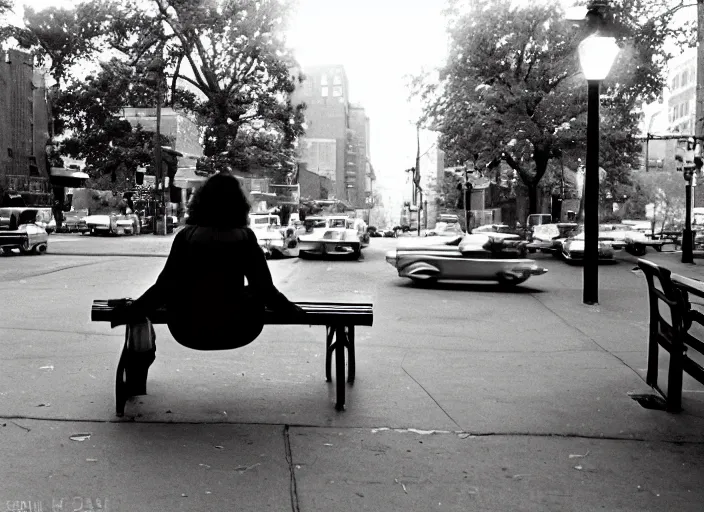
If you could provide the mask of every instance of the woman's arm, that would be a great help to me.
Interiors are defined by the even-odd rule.
[[[298,307],[287,299],[275,286],[264,254],[258,244],[256,236],[250,228],[246,228],[247,236],[244,243],[246,254],[244,274],[252,290],[259,294],[266,305],[274,309],[294,309],[299,312]]]
[[[183,274],[178,270],[183,268],[187,250],[187,235],[188,229],[183,229],[176,234],[165,265],[156,281],[144,294],[134,301],[130,307],[131,311],[139,312],[141,316],[148,316],[148,313],[164,305],[167,299],[177,287],[179,280]]]

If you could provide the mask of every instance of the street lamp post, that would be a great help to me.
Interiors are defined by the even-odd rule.
[[[586,38],[579,46],[579,57],[582,70],[588,83],[587,140],[584,192],[584,257],[583,280],[583,303],[588,304],[598,304],[598,288],[599,214],[598,210],[599,200],[599,125],[600,121],[599,104],[600,84],[607,76],[619,50],[614,38],[610,37],[603,37],[596,33]]]

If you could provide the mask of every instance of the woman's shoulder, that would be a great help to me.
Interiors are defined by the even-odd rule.
[[[176,237],[190,241],[234,241],[246,241],[256,237],[251,229],[247,227],[218,227],[191,225],[187,225],[177,233]]]

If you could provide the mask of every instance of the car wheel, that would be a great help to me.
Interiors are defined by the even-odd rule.
[[[436,285],[438,281],[438,279],[434,277],[426,278],[418,278],[410,277],[411,281],[414,286],[423,287],[430,287]]]
[[[529,278],[527,277],[515,277],[511,275],[499,275],[498,280],[499,284],[507,286],[515,286],[524,282]]]
[[[19,248],[21,254],[27,254],[31,252],[31,249],[28,242],[24,242]]]
[[[635,256],[641,256],[646,254],[646,248],[644,245],[640,244],[633,244],[626,247],[627,252]]]
[[[8,247],[2,247],[2,253],[5,254],[12,254],[12,248]]]

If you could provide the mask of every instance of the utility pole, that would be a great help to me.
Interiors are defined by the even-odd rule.
[[[417,232],[420,237],[421,230],[421,219],[422,201],[423,203],[422,194],[422,189],[420,183],[420,123],[417,123],[416,127],[417,129],[417,151],[415,167],[415,173],[414,180],[416,184],[416,190],[420,195],[420,199],[417,203],[418,207],[418,221]],[[414,205],[416,202],[416,198],[414,194]]]
[[[695,146],[700,143],[700,149],[704,136],[704,0],[697,0],[697,17],[698,21],[697,34],[697,54],[696,91],[695,122],[694,130],[695,136]],[[700,154],[699,157],[704,156]]]

